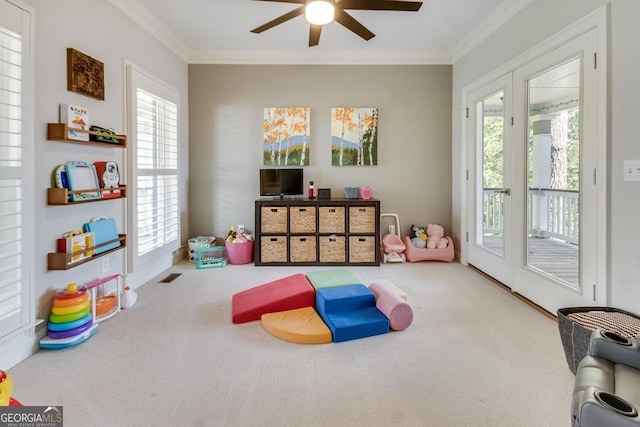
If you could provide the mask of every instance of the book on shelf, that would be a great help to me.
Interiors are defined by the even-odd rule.
[[[89,141],[89,133],[76,131],[75,129],[80,129],[88,131],[90,127],[89,113],[86,108],[70,104],[60,104],[60,123],[64,123],[67,125],[68,133],[67,138],[76,140]]]

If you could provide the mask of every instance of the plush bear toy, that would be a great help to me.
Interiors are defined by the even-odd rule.
[[[439,249],[448,247],[448,239],[445,238],[444,227],[438,224],[427,224],[427,238],[426,247],[430,249],[438,248]]]
[[[410,232],[410,237],[412,245],[417,248],[425,248],[427,241],[427,235],[425,232],[424,228],[413,225],[412,224]]]

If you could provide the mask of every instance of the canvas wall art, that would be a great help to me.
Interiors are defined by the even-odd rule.
[[[67,48],[67,89],[99,100],[104,100],[105,96],[104,67],[103,63],[87,55],[72,48]]]
[[[332,108],[331,113],[332,122],[331,137],[332,166],[370,166],[377,165],[378,139],[378,108],[371,108],[342,107],[344,108]]]
[[[310,138],[310,107],[283,108],[273,107],[275,108],[264,108],[263,131],[263,164],[270,166],[309,166]]]

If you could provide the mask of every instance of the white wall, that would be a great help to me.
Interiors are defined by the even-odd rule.
[[[47,253],[55,251],[55,240],[67,231],[78,229],[93,216],[104,215],[115,218],[120,233],[124,233],[125,217],[125,200],[116,200],[70,206],[47,206],[46,189],[52,186],[52,174],[57,165],[73,160],[97,161],[102,160],[117,160],[126,184],[125,165],[125,149],[85,147],[81,145],[46,140],[46,122],[58,122],[59,103],[70,103],[89,108],[91,123],[112,128],[119,133],[125,133],[124,64],[126,59],[176,88],[180,92],[182,108],[181,150],[184,160],[182,169],[186,171],[188,152],[188,71],[187,64],[107,1],[101,0],[25,0],[35,8],[35,150],[36,187],[35,191],[36,207],[35,294],[38,318],[48,317],[54,291],[73,281],[81,285],[96,278],[123,272],[125,250],[109,254],[110,268],[106,274],[102,273],[100,259],[66,271],[47,271]],[[69,46],[105,63],[105,100],[101,101],[67,91],[66,80],[67,73],[66,50]],[[182,208],[183,227],[186,231],[186,180],[182,184],[185,195]]]
[[[311,107],[311,140],[310,165],[304,169],[305,182],[313,180],[317,188],[331,188],[333,197],[344,197],[344,186],[371,186],[374,197],[380,199],[382,212],[398,213],[404,235],[412,223],[425,225],[429,222],[439,222],[449,231],[451,214],[451,133],[451,67],[439,65],[429,66],[381,66],[275,65],[189,65],[190,107],[190,200],[189,223],[193,234],[225,236],[230,227],[243,223],[250,230],[254,230],[254,200],[259,197],[259,170],[262,166],[263,108],[268,107]],[[379,142],[378,165],[371,167],[331,167],[330,140],[330,108],[347,106],[363,107],[377,107],[379,111]]]
[[[607,304],[640,313],[640,228],[636,222],[640,209],[640,183],[623,182],[623,159],[640,159],[640,146],[637,142],[640,126],[637,116],[637,72],[640,68],[640,58],[637,45],[640,34],[637,19],[640,15],[640,3],[635,0],[611,0],[609,81],[610,111],[608,153],[608,204],[609,268],[608,279],[610,290]],[[464,187],[464,164],[462,160],[462,89],[480,78],[608,2],[597,0],[535,0],[474,49],[455,63],[453,69],[453,146],[452,150],[453,168],[453,226],[455,235],[459,237],[462,227],[462,210],[461,192]]]

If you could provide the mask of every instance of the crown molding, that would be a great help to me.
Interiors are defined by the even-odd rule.
[[[452,48],[451,55],[453,64],[469,52],[525,7],[533,0],[505,0],[499,5]]]
[[[186,62],[188,61],[189,53],[189,48],[159,20],[147,9],[136,0],[109,0],[112,4],[162,43],[173,52]]]
[[[151,12],[136,0],[109,0],[112,4],[186,62],[192,64],[338,64],[361,65],[421,65],[452,64],[464,56],[533,0],[505,0],[453,47],[451,52],[422,53],[418,52],[400,52],[392,51],[367,54],[362,52],[337,52],[330,55],[319,55],[312,50],[303,52],[261,51],[208,51],[191,49],[174,34]]]
[[[444,64],[449,66],[452,62],[451,55],[447,52],[432,53],[410,52],[400,52],[396,51],[368,53],[364,52],[340,51],[324,55],[320,54],[312,49],[294,52],[276,51],[221,51],[191,50],[188,59],[188,63],[193,64],[285,64],[292,65],[296,64],[337,65],[429,65]]]

